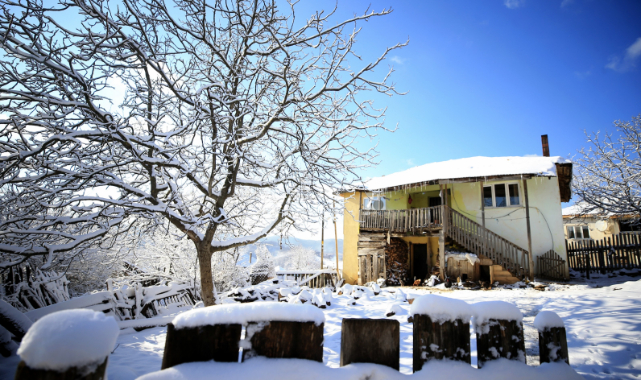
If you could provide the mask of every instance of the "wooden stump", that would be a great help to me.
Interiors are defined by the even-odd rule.
[[[167,332],[164,352],[161,369],[172,367],[182,363],[214,360],[220,362],[238,362],[239,344],[243,327],[239,324],[213,325],[177,329],[170,322],[167,326]]]
[[[471,364],[469,323],[464,323],[460,320],[443,322],[444,323],[433,322],[429,316],[425,315],[415,314],[413,322],[413,371],[416,372],[422,369],[424,363],[433,359],[448,359],[466,362]]]
[[[255,356],[264,356],[270,358],[292,358],[312,360],[322,362],[323,356],[323,340],[324,324],[317,325],[313,322],[294,322],[273,321],[269,322],[252,322],[247,325],[245,340],[249,340],[252,348],[243,350],[243,361],[247,358]]]
[[[551,328],[546,328],[544,332],[539,331],[539,343],[540,363],[564,361],[565,363],[569,364],[569,360],[566,335],[565,327],[553,327]]]
[[[501,358],[505,358],[525,362],[526,361],[524,336],[522,323],[513,321],[490,319],[489,322],[481,326],[477,326],[476,338],[477,338],[478,366],[479,369],[487,362]]]
[[[353,363],[371,363],[383,365],[399,370],[400,350],[400,325],[397,320],[381,319],[346,319],[342,319],[341,338],[340,365],[343,366]]]
[[[63,372],[60,372],[52,370],[47,370],[33,369],[27,366],[24,361],[20,361],[15,375],[14,380],[81,380],[101,380],[105,379],[108,358],[105,358],[104,362],[91,371],[87,371],[87,368],[82,368],[72,367]]]

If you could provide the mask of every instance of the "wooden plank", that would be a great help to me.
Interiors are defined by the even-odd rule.
[[[242,326],[238,324],[212,325],[189,328],[176,329],[172,323],[167,324],[167,332],[164,352],[162,362],[161,369],[172,367],[183,363],[207,361],[212,360],[224,362],[237,362],[239,349],[238,343],[241,336]]]
[[[385,319],[359,319],[346,318],[342,319],[341,336],[340,367],[353,363],[371,363],[383,365],[399,370],[400,350],[400,325],[397,320]]]
[[[287,358],[313,360],[313,361],[322,362],[323,354],[323,338],[324,324],[317,325],[313,322],[296,322],[273,321],[260,323],[252,322],[247,324],[247,338],[251,343],[251,349],[243,350],[243,361],[254,356],[264,356],[270,358]]]
[[[482,181],[480,181],[481,197],[481,207],[482,221],[482,225],[484,229],[486,226],[485,219],[485,215],[484,188],[484,182]]]
[[[524,361],[526,357],[524,336],[522,323],[514,321],[500,320],[491,319],[490,321],[482,326],[477,326],[476,331],[478,363],[478,368],[482,368],[485,363],[502,358],[520,361]]]
[[[425,315],[415,314],[413,322],[413,372],[421,371],[424,363],[434,359],[440,360],[447,359],[471,363],[469,323],[464,323],[460,320],[442,322],[444,323],[433,322],[429,316]]]
[[[539,331],[539,345],[540,363],[545,363],[563,361],[569,365],[569,358],[567,345],[566,332],[564,327],[555,327],[553,328],[547,328],[544,332]]]
[[[101,380],[106,379],[107,358],[105,358],[103,362],[94,369],[88,372],[87,367],[72,367],[62,372],[51,370],[35,369],[28,367],[24,361],[19,362],[14,378],[16,380],[74,380],[78,379],[89,380]]]

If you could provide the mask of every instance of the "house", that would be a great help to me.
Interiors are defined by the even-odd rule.
[[[407,271],[405,280],[426,279],[432,274],[457,278],[505,283],[513,283],[523,278],[533,278],[535,273],[545,276],[550,265],[566,279],[569,275],[566,255],[561,202],[569,202],[571,194],[572,163],[560,157],[474,157],[427,164],[369,180],[364,187],[340,193],[344,199],[344,236],[343,277],[347,283],[362,284],[388,276],[387,266],[400,264],[386,262],[391,250],[406,250],[407,262],[403,263]],[[537,265],[545,258],[553,257],[555,261]]]
[[[638,219],[638,215],[633,215],[629,214],[623,215],[618,215],[602,212],[595,210],[586,211],[586,206],[581,201],[575,204],[562,209],[565,238],[571,241],[600,240],[606,238],[610,238],[614,235],[622,233],[639,233],[641,226],[629,223],[633,219]]]

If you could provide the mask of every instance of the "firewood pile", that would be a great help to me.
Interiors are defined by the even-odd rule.
[[[392,286],[405,284],[407,281],[409,271],[408,264],[408,246],[402,239],[396,238],[391,238],[390,242],[385,249],[387,276],[387,284]]]

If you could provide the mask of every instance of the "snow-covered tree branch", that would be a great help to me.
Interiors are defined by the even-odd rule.
[[[588,150],[582,149],[579,157],[576,161],[576,166],[573,187],[575,193],[580,199],[582,207],[582,213],[600,213],[606,215],[610,214],[635,216],[631,221],[638,222],[638,215],[641,215],[641,114],[628,121],[615,121],[616,135],[608,134],[601,136],[597,133],[587,136],[587,141],[592,144]]]
[[[194,243],[198,258],[205,305],[215,303],[211,266],[212,254],[258,241],[276,229],[298,228],[294,221],[316,214],[318,207],[330,208],[329,191],[361,182],[355,170],[371,163],[377,152],[354,143],[383,129],[384,112],[359,94],[368,89],[389,95],[397,94],[389,79],[392,69],[376,72],[389,52],[406,44],[391,46],[370,63],[363,63],[353,50],[359,31],[358,23],[389,14],[390,10],[371,12],[333,24],[333,13],[317,13],[305,21],[298,20],[293,1],[287,10],[278,9],[274,1],[92,0],[60,0],[55,4],[34,0],[2,0],[0,16],[0,86],[4,90],[0,102],[0,195],[11,200],[0,224],[0,252],[7,258],[2,265],[7,266],[34,255],[49,255],[51,261],[64,252],[79,253],[117,228],[130,229],[140,217],[162,226],[167,220]],[[360,66],[354,71],[349,63],[354,57]]]

